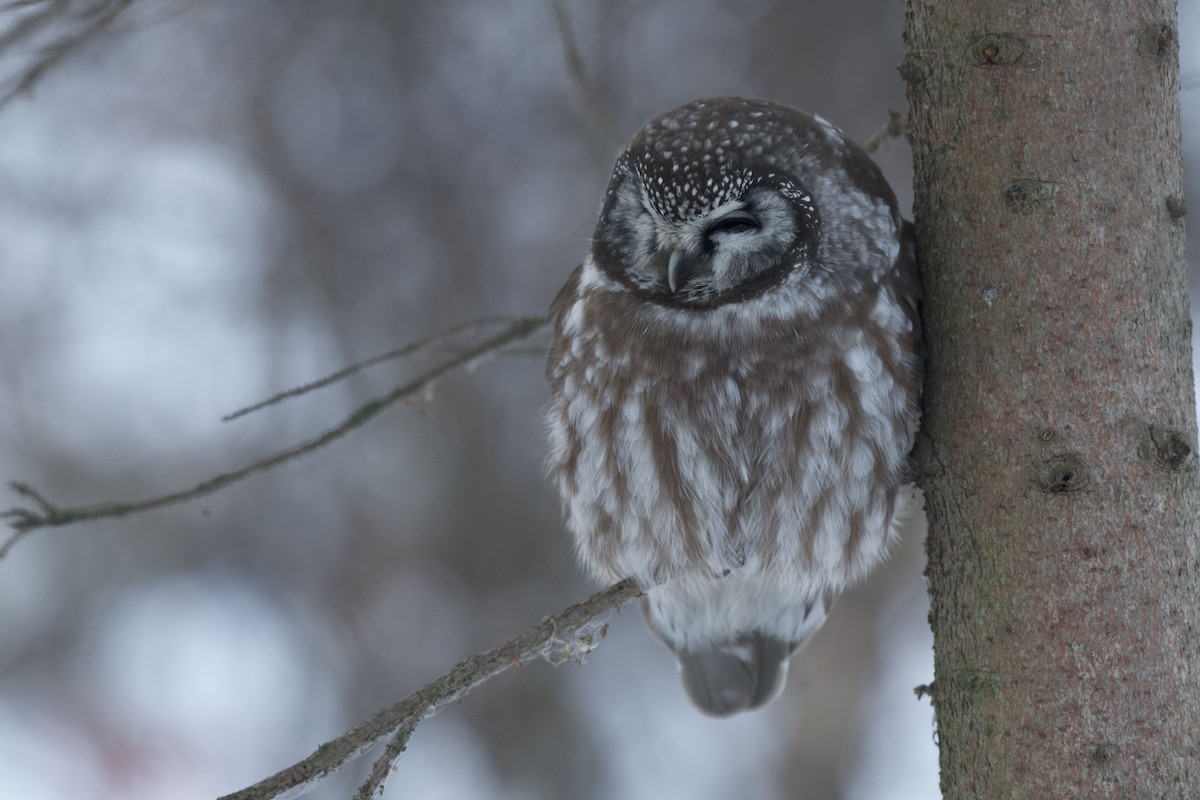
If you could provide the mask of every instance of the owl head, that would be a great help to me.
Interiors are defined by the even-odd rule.
[[[607,275],[647,299],[664,306],[702,310],[758,296],[794,276],[839,277],[866,269],[891,267],[895,251],[870,258],[871,240],[894,241],[900,220],[894,196],[872,161],[826,121],[773,102],[730,97],[695,101],[656,118],[642,128],[618,157],[593,239],[592,258]]]

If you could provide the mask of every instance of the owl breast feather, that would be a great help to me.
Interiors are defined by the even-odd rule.
[[[911,443],[913,379],[904,359],[907,322],[887,284],[871,285],[850,303],[829,303],[814,316],[811,304],[789,314],[779,308],[786,297],[767,297],[770,308],[721,308],[700,313],[654,307],[604,280],[589,262],[561,304],[549,368],[553,391],[548,413],[552,445],[550,463],[581,560],[595,576],[606,581],[630,577],[646,588],[677,579],[760,573],[838,589],[867,571],[884,553]]]

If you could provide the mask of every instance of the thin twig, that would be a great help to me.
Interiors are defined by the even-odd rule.
[[[44,5],[61,5],[65,3],[65,0],[6,0],[0,11],[7,11],[29,6]]]
[[[24,92],[29,91],[48,70],[55,66],[80,46],[101,30],[109,26],[134,0],[106,0],[87,10],[79,16],[85,19],[92,17],[89,21],[74,32],[58,39],[42,47],[39,57],[17,77],[10,81],[11,88],[0,95],[0,108]]]
[[[388,352],[349,366],[322,378],[278,393],[264,400],[245,407],[222,417],[222,421],[228,422],[286,400],[324,387],[353,375],[363,370],[387,361],[414,355],[463,333],[476,331],[485,327],[502,324],[513,324],[516,320],[510,317],[486,317],[466,322]]]
[[[355,800],[370,798],[382,785],[382,779],[373,781],[376,771],[386,777],[394,760],[407,745],[408,737],[421,721],[512,666],[547,656],[553,647],[576,647],[581,654],[597,645],[596,637],[589,632],[599,616],[640,595],[639,589],[628,579],[601,591],[527,630],[511,640],[485,653],[469,656],[444,675],[388,708],[382,710],[347,733],[318,747],[309,757],[256,784],[226,796],[219,800],[271,800],[285,795],[289,798],[298,797],[312,788],[316,782],[363,754],[385,737],[394,736],[392,745],[376,765],[371,777],[359,790]]]
[[[587,77],[583,59],[573,32],[568,11],[563,0],[546,0],[554,18],[570,82],[590,123],[590,129],[597,143],[607,154],[621,146],[621,139],[602,103],[593,83]]]
[[[418,394],[455,369],[494,355],[508,345],[532,335],[548,324],[544,317],[530,317],[515,320],[502,331],[472,347],[466,349],[385,395],[368,401],[360,406],[338,425],[303,443],[234,471],[215,476],[191,488],[136,502],[114,501],[79,507],[62,507],[53,503],[27,484],[16,482],[10,484],[14,490],[34,502],[38,509],[14,508],[0,513],[14,532],[0,547],[0,558],[5,557],[14,544],[30,531],[37,528],[63,526],[86,520],[122,517],[130,514],[182,503],[208,495],[251,476],[321,448],[360,427],[396,402]]]
[[[899,112],[889,111],[889,121],[873,133],[862,145],[862,149],[869,154],[873,153],[886,142],[893,138],[899,138],[907,135],[907,122],[905,116]]]
[[[44,7],[34,12],[28,13],[24,18],[13,24],[11,28],[0,35],[0,52],[6,49],[15,43],[33,36],[40,27],[53,20],[62,13],[66,5],[65,0],[26,0],[20,4],[12,3],[1,11],[9,12],[21,6],[32,6],[44,3]]]
[[[395,762],[406,749],[409,741],[417,726],[428,712],[428,706],[423,710],[419,707],[410,715],[389,740],[385,746],[384,751],[375,762],[368,777],[355,793],[353,800],[372,800],[381,794],[387,778],[394,768]]]

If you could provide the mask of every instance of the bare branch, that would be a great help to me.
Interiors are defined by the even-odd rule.
[[[554,663],[578,659],[595,647],[606,632],[608,626],[597,618],[642,593],[631,581],[625,579],[527,630],[511,640],[485,653],[469,656],[444,675],[370,718],[338,738],[322,745],[309,757],[256,784],[226,796],[219,800],[270,800],[284,796],[294,798],[306,793],[320,780],[366,752],[384,738],[392,737],[385,753],[374,766],[371,775],[356,794],[356,800],[368,800],[378,793],[395,760],[405,748],[412,733],[420,722],[501,672],[535,659],[544,658]]]
[[[12,546],[31,530],[47,527],[59,527],[82,521],[119,517],[185,502],[209,495],[232,484],[319,449],[358,428],[395,403],[418,394],[455,369],[490,358],[509,345],[533,335],[548,324],[545,318],[530,317],[515,319],[501,331],[476,345],[465,349],[383,396],[372,399],[360,406],[338,425],[301,444],[236,470],[218,475],[191,488],[136,502],[114,501],[79,507],[62,507],[52,502],[29,485],[17,482],[10,484],[15,491],[34,502],[38,509],[15,508],[0,512],[0,519],[6,520],[14,532],[0,547],[0,558],[6,556]]]
[[[886,142],[892,139],[907,136],[907,122],[905,116],[899,112],[889,111],[889,121],[873,133],[862,145],[862,149],[869,154],[873,153]]]

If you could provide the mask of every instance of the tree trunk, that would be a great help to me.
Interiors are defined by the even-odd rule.
[[[1185,272],[1176,12],[1167,0],[1071,0],[1035,2],[992,0],[909,0],[903,75],[908,85],[916,181],[914,211],[926,290],[927,390],[918,459],[929,515],[928,568],[935,639],[935,700],[945,798],[1200,799],[1200,574],[1197,539],[1200,494],[1195,453],[1196,427]]]

